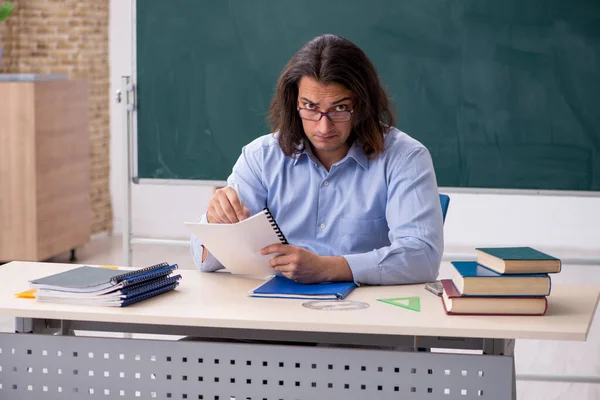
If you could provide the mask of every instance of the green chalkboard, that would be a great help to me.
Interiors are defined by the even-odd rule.
[[[426,145],[432,154],[440,187],[532,189],[600,191],[600,1],[596,0],[418,0],[274,1],[138,0],[136,13],[137,75],[137,166],[138,178],[225,181],[244,144],[268,132],[266,116],[278,75],[293,53],[311,38],[323,33],[335,33],[356,43],[370,56],[391,96],[398,118],[397,126]]]

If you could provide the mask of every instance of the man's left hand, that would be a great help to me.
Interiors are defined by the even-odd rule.
[[[261,254],[265,255],[274,253],[279,254],[268,262],[274,270],[280,271],[286,277],[295,281],[303,283],[314,283],[326,281],[330,279],[328,268],[323,258],[314,253],[302,248],[294,246],[281,244],[273,244],[262,249]]]

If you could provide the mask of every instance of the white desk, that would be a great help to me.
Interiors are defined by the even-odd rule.
[[[585,341],[599,299],[600,287],[553,285],[546,317],[490,317],[446,316],[439,298],[424,290],[423,285],[357,288],[347,300],[369,303],[369,308],[352,311],[321,311],[304,308],[302,300],[249,298],[246,293],[260,282],[223,273],[204,274],[197,271],[179,270],[183,277],[177,291],[125,308],[102,308],[38,303],[34,300],[15,298],[13,293],[28,289],[27,280],[69,269],[75,265],[14,262],[0,267],[0,315],[20,317],[22,331],[32,331],[40,335],[0,334],[0,384],[0,398],[55,399],[58,392],[69,392],[68,398],[88,398],[91,390],[105,398],[250,399],[342,398],[347,399],[381,398],[448,399],[507,399],[514,396],[514,362],[511,344],[515,338]],[[187,335],[218,338],[253,339],[279,342],[274,344],[113,339],[68,336],[74,330],[90,330]],[[483,355],[407,352],[352,348],[351,345],[406,346],[425,348],[481,349]],[[375,299],[420,296],[421,312],[416,312],[382,303]],[[341,344],[345,347],[304,346],[297,342]],[[56,328],[62,336],[46,335]]]

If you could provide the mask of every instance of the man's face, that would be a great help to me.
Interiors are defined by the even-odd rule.
[[[326,85],[309,77],[302,77],[299,83],[298,106],[301,109],[325,112],[334,112],[349,111],[353,109],[353,93],[342,85],[335,83]],[[322,116],[318,122],[302,118],[304,131],[313,148],[316,156],[320,158],[324,157],[343,158],[346,154],[349,147],[346,143],[352,129],[352,120],[341,122],[333,122],[326,116]],[[349,113],[337,113],[337,119],[346,115],[352,117]],[[317,119],[321,115],[315,113]]]

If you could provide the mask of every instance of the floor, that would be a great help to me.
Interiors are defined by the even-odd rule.
[[[541,382],[517,380],[518,399],[523,400],[551,399],[556,400],[600,400],[600,329],[598,320],[600,316],[598,312],[587,341],[583,343],[558,342],[550,341],[545,342],[529,340],[517,341],[516,354],[517,374],[542,374],[591,376],[599,380],[598,384],[568,382]],[[132,246],[133,250],[132,265],[141,267],[164,261],[178,264],[181,269],[195,269],[188,246],[136,244]],[[121,237],[101,235],[96,237],[77,251],[77,263],[96,265],[122,265],[122,246]],[[557,275],[557,281],[561,283],[586,283],[600,285],[600,275],[598,266],[570,266]],[[0,317],[0,332],[14,332],[14,319]],[[53,258],[51,262],[69,262],[70,253]],[[133,337],[158,338],[158,335],[133,335]],[[108,336],[124,336],[116,333]],[[170,337],[171,340],[179,337]]]

